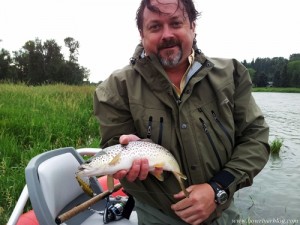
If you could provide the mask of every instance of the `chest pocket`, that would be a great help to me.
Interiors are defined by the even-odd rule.
[[[137,135],[142,138],[147,138],[160,145],[166,146],[170,146],[170,140],[172,140],[172,121],[171,123],[172,112],[168,109],[162,108],[164,109],[155,108],[143,105],[135,105],[132,111],[132,115],[134,120],[135,127],[137,131]]]

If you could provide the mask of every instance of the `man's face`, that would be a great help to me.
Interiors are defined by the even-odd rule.
[[[147,55],[152,54],[158,55],[157,56],[164,67],[172,68],[187,62],[187,58],[191,53],[193,42],[195,35],[194,31],[195,27],[194,22],[191,26],[187,13],[183,11],[183,5],[178,6],[177,0],[151,0],[151,4],[159,8],[162,13],[151,12],[146,6],[143,16],[143,28],[140,33],[145,51]]]

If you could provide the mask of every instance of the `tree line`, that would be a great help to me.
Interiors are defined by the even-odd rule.
[[[15,83],[22,82],[31,85],[37,85],[53,83],[59,83],[79,85],[88,80],[89,76],[89,69],[79,65],[78,59],[80,43],[73,38],[68,37],[64,39],[65,46],[69,49],[69,56],[66,60],[62,52],[62,47],[57,44],[55,40],[47,40],[44,42],[37,38],[34,40],[27,41],[21,49],[17,51],[14,51],[12,55],[6,50],[2,48],[0,51],[0,81],[7,81]]]
[[[254,86],[261,87],[271,86],[276,87],[300,87],[300,54],[291,54],[288,60],[282,57],[266,58],[258,58],[253,60],[249,63],[244,60],[242,63],[247,67],[250,73]]]
[[[53,40],[47,40],[43,42],[39,39],[27,41],[19,51],[14,51],[12,56],[8,51],[2,48],[0,51],[0,81],[21,82],[31,85],[36,85],[52,83],[56,83],[73,84],[78,85],[88,81],[89,75],[89,70],[86,68],[78,64],[78,58],[79,52],[78,50],[80,46],[79,42],[70,37],[64,39],[65,46],[69,49],[69,55],[68,59],[65,59],[62,53],[62,48]],[[282,57],[266,58],[257,58],[249,63],[245,60],[242,62],[249,70],[254,86],[261,87],[271,86],[278,87],[300,87],[300,54],[291,54],[288,60]]]

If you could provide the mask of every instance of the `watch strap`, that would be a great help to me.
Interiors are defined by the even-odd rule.
[[[216,195],[220,189],[220,188],[216,182],[212,181],[211,180],[208,184],[212,187],[215,193]]]

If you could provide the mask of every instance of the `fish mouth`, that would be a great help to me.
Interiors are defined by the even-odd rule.
[[[83,165],[85,164],[79,166],[77,171],[76,174],[76,175],[81,176],[89,176],[87,177],[95,176],[97,175],[96,171],[97,170],[93,168],[88,165]]]

